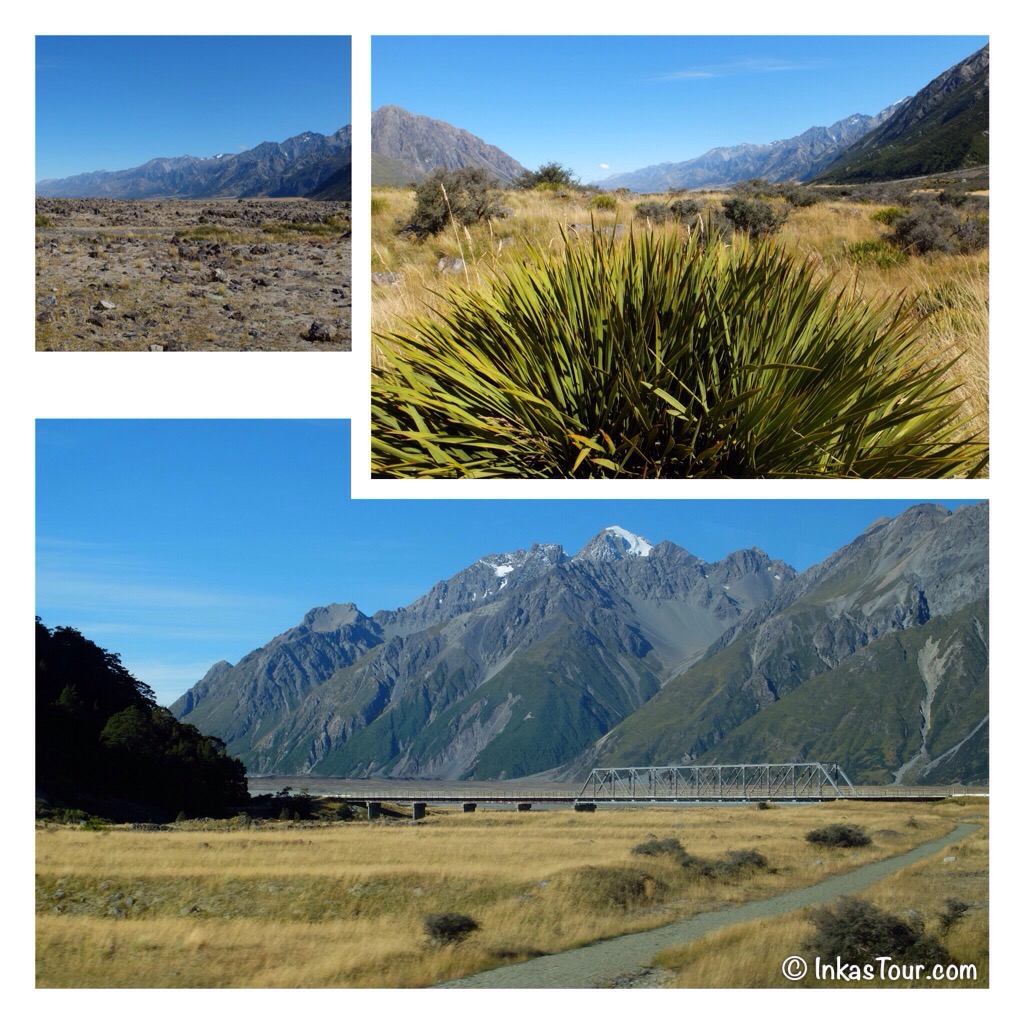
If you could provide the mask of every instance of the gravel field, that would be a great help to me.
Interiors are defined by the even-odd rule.
[[[347,351],[351,349],[350,203],[289,199],[155,200],[51,199],[36,199],[36,349],[43,351]]]

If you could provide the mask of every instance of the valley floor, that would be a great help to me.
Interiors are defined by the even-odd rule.
[[[156,830],[45,825],[37,831],[37,984],[43,988],[217,988],[423,987],[620,935],[643,932],[710,911],[790,893],[945,837],[959,820],[986,821],[988,801],[955,799],[936,804],[903,805],[731,806],[531,813],[436,811],[416,824],[398,810],[376,822],[257,822],[244,817],[225,822],[188,822]],[[950,893],[964,893],[971,939],[987,960],[987,847],[972,839],[972,851],[933,866],[922,884],[887,895],[882,905],[932,924]],[[821,848],[805,841],[807,830],[840,821],[864,826],[873,843],[857,849]],[[425,937],[425,914],[466,914],[480,925],[466,940],[442,945]],[[653,839],[676,839],[695,860],[689,868],[667,855],[642,855],[634,850]],[[717,980],[711,986],[745,985],[741,972],[734,981]]]
[[[36,349],[42,351],[184,351],[351,350],[351,251],[348,203],[296,199],[148,200],[36,199]]]

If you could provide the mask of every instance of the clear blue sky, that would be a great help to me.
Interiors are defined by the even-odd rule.
[[[57,37],[39,36],[36,41],[36,181],[98,170],[119,170],[138,166],[153,158],[188,155],[206,157],[249,149],[265,141],[277,142],[309,130],[327,135],[351,123],[350,38],[337,36],[97,36]]]
[[[802,570],[851,540],[879,516],[897,514],[913,502],[893,500],[349,500],[348,421],[128,420],[39,420],[36,435],[37,613],[48,626],[73,626],[102,647],[120,654],[126,666],[170,704],[221,658],[232,662],[294,625],[312,606],[352,601],[365,613],[404,605],[482,556],[528,547],[533,542],[558,542],[572,555],[605,526],[620,525],[654,542],[669,539],[710,562],[744,547],[756,546]]]
[[[986,44],[987,36],[945,36],[571,37],[375,37],[372,44],[372,107],[392,104],[454,124],[497,146],[531,169],[553,160],[571,168],[585,182],[659,163],[691,159],[716,146],[769,142],[791,137],[815,125],[826,126],[855,113],[873,115],[894,101],[917,92],[935,77]]]

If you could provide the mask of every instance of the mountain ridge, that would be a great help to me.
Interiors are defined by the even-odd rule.
[[[44,179],[36,183],[36,196],[65,198],[166,199],[313,197],[351,200],[351,126],[345,126],[328,136],[306,131],[280,142],[265,142],[236,154],[219,154],[211,158],[182,157],[156,157],[136,167],[114,171],[94,171],[60,179]]]
[[[745,548],[710,564],[669,540],[654,544],[619,527],[606,528],[571,556],[555,543],[481,557],[404,607],[365,615],[352,604],[313,608],[300,623],[232,666],[219,662],[171,708],[178,717],[222,737],[253,773],[433,778],[504,778],[547,773],[575,779],[599,762],[665,763],[719,758],[717,751],[763,750],[768,723],[816,721],[812,693],[830,677],[838,681],[831,693],[876,692],[891,718],[870,727],[905,736],[884,748],[893,763],[876,763],[878,748],[858,766],[863,776],[952,772],[955,765],[980,772],[987,748],[987,609],[987,504],[948,509],[934,504],[915,505],[896,517],[878,520],[824,561],[800,573],[756,548]],[[923,700],[943,724],[919,735],[916,748],[904,734]],[[830,717],[816,726],[821,757],[842,739]],[[891,688],[863,675],[873,663],[891,668]],[[866,729],[861,708],[849,728]],[[950,664],[947,680],[931,666]]]

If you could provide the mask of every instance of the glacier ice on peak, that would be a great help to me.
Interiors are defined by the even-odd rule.
[[[639,557],[648,557],[653,546],[644,538],[618,526],[610,526],[605,529],[604,533],[610,533],[620,538],[625,542],[629,554]]]

